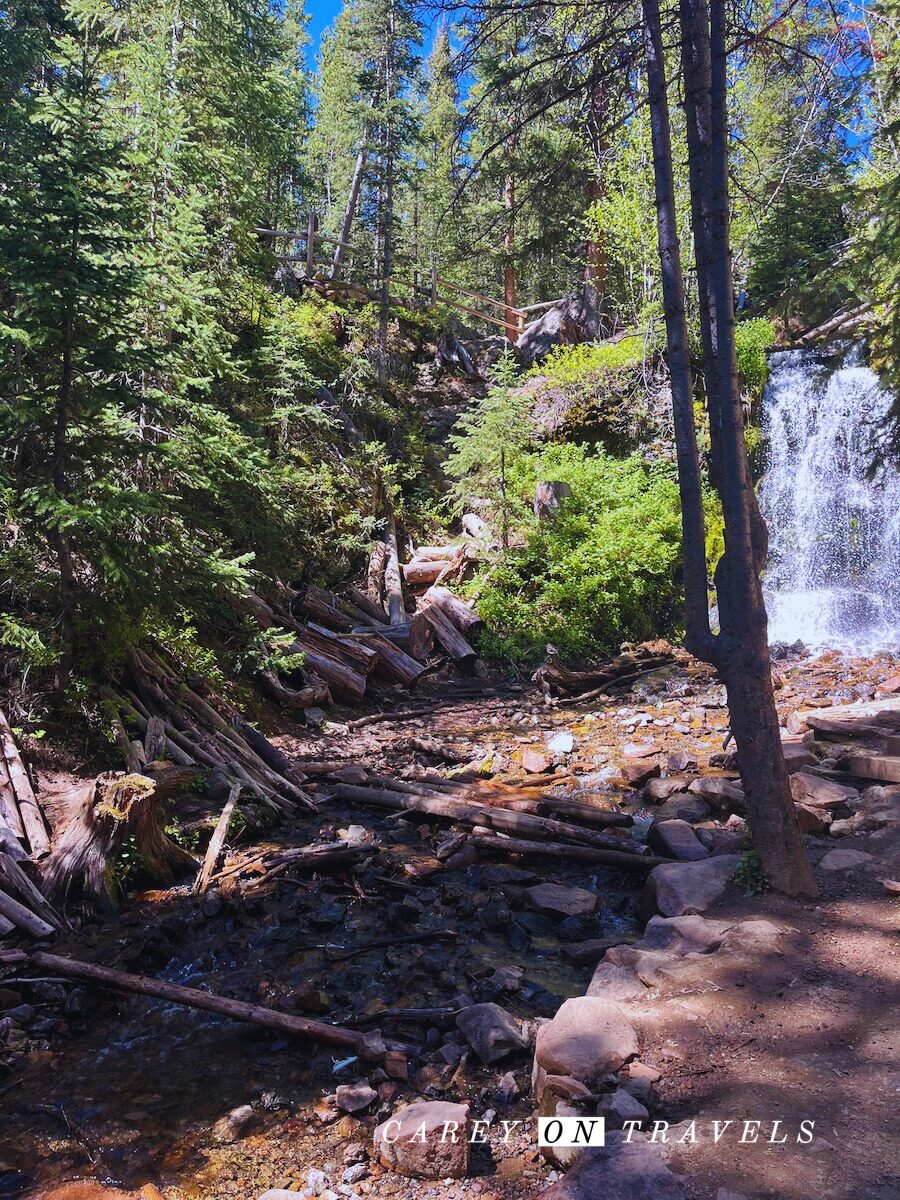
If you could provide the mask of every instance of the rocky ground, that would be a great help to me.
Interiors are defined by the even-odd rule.
[[[509,779],[528,797],[534,784],[635,818],[622,837],[681,859],[651,876],[549,858],[492,857],[444,822],[330,801],[322,784],[322,809],[272,833],[275,844],[304,844],[356,826],[381,849],[362,870],[315,880],[287,877],[216,891],[199,907],[184,888],[138,896],[113,921],[87,926],[57,950],[340,1023],[379,1027],[418,1048],[406,1064],[374,1065],[183,1009],[7,972],[0,984],[0,1026],[4,1061],[0,1196],[89,1198],[106,1188],[142,1189],[145,1200],[255,1200],[269,1188],[317,1196],[516,1200],[546,1192],[547,1200],[600,1196],[600,1175],[624,1198],[888,1197],[900,1194],[895,1115],[900,1078],[896,901],[881,880],[898,878],[899,789],[842,787],[826,779],[832,750],[806,734],[803,713],[891,692],[898,666],[891,658],[856,660],[788,656],[776,663],[778,703],[822,897],[808,906],[742,892],[731,876],[755,883],[745,859],[741,796],[727,748],[724,696],[705,669],[687,662],[643,682],[638,690],[574,709],[529,693],[424,705],[424,715],[354,728],[333,723],[313,733],[284,730],[279,745],[300,759],[327,758],[406,780],[462,776],[484,803]],[[410,1179],[402,1149],[376,1151],[375,1127],[418,1103],[468,1106],[467,1119],[487,1121],[488,1141],[425,1167],[439,1178]],[[670,1122],[667,1143],[613,1135],[609,1151],[589,1152],[567,1176],[536,1149],[533,1123],[536,1102],[543,1112],[604,1113],[611,1128],[631,1120]],[[732,1124],[716,1143],[708,1129],[713,1121],[759,1120],[758,1142]],[[258,837],[233,852],[248,859],[261,848]],[[80,1191],[59,1192],[60,1181],[78,1179]],[[799,1123],[814,1121],[808,1143]],[[385,1017],[399,1009],[431,1012]]]

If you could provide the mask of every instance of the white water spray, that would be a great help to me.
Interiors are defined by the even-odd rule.
[[[837,358],[811,350],[777,352],[770,357],[770,377],[763,401],[763,426],[767,444],[767,471],[760,490],[760,503],[770,531],[769,563],[764,582],[771,641],[801,641],[809,647],[872,650],[900,645],[900,473],[888,468],[872,479],[868,477],[891,398],[862,362],[858,347],[844,348]]]

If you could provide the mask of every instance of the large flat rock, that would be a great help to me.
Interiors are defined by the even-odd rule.
[[[717,856],[698,862],[664,864],[653,869],[648,876],[646,898],[662,916],[678,916],[688,913],[701,913],[721,899],[740,861],[740,855],[725,855]]]

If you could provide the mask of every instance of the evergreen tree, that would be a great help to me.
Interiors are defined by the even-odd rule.
[[[460,206],[456,192],[459,184],[460,123],[458,86],[453,72],[450,39],[446,28],[442,27],[436,35],[426,68],[425,104],[421,127],[422,167],[420,180],[421,198],[418,216],[418,239],[424,247],[423,259],[429,255],[440,273],[452,273],[453,265],[462,250],[459,236]]]

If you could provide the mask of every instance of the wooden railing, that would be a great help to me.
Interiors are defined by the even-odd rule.
[[[412,296],[428,300],[433,305],[440,304],[479,320],[503,328],[513,342],[522,332],[528,315],[551,306],[555,301],[523,308],[513,307],[505,302],[464,287],[442,277],[432,268],[430,274],[422,274],[414,264],[411,279],[398,274],[391,275],[391,282],[411,289]],[[359,248],[348,242],[340,241],[318,232],[315,215],[310,215],[306,231],[272,229],[257,227],[255,232],[274,246],[278,239],[289,239],[303,246],[303,253],[275,254],[278,261],[304,264],[306,278],[313,280],[317,267],[326,266],[331,268],[328,278],[332,283],[341,283],[340,274],[349,270],[337,255],[327,257],[321,253],[323,247],[332,246],[352,253]],[[379,298],[380,292],[363,288],[374,299]],[[476,308],[459,298],[464,297],[481,306]],[[348,286],[364,286],[346,279]]]

